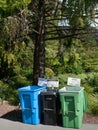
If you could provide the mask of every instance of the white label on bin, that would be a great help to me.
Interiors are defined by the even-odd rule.
[[[47,79],[43,78],[38,78],[38,86],[45,86],[46,88],[47,84]]]
[[[76,86],[80,87],[80,81],[82,81],[78,78],[76,78],[68,77],[67,85],[70,86]]]
[[[59,80],[57,79],[49,79],[51,80],[47,80],[47,87],[59,87]]]

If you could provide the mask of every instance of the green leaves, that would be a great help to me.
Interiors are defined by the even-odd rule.
[[[14,12],[18,12],[16,11],[24,8],[26,8],[26,6],[32,1],[30,0],[0,0],[0,5],[1,17],[2,17],[14,14]]]

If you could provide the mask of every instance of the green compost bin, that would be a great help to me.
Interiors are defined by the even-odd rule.
[[[62,118],[63,127],[70,128],[81,128],[82,126],[83,117],[84,109],[86,109],[86,104],[84,108],[85,101],[84,92],[84,88],[82,87],[64,87],[59,90],[61,104]]]

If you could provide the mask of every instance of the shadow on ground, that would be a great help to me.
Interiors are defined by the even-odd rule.
[[[8,119],[9,120],[22,122],[22,114],[21,110],[14,110],[12,111],[11,111],[1,116],[0,118]]]
[[[21,110],[14,110],[7,113],[3,115],[0,118],[7,119],[7,120],[11,120],[12,121],[22,122],[22,111]],[[41,119],[41,124],[48,124],[48,125],[58,125],[58,126],[62,126],[62,119],[61,119],[61,115],[59,115],[59,118],[58,121],[56,122],[53,120],[53,122],[50,122],[47,118],[45,121],[43,120],[43,115]],[[50,124],[50,123],[52,123]],[[47,121],[46,120],[47,120]],[[49,122],[50,122],[50,123]]]

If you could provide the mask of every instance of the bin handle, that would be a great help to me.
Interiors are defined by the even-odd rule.
[[[31,110],[31,108],[24,108],[24,110]]]
[[[49,111],[47,110],[52,111],[55,109],[44,108],[45,111]]]
[[[80,109],[80,104],[78,102],[76,105],[76,109],[75,113],[77,117],[78,115],[79,110],[80,111],[79,107]]]
[[[35,113],[36,108],[33,108],[32,111],[32,113]]]
[[[66,103],[64,101],[64,106],[62,107],[64,107],[63,111],[63,115],[68,114],[68,111],[66,109]]]

